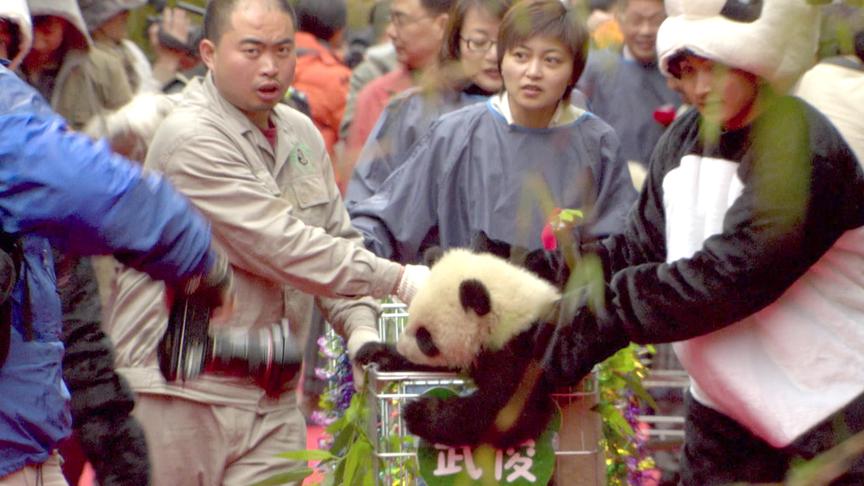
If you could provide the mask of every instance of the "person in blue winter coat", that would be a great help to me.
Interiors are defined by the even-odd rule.
[[[621,231],[625,217],[636,197],[625,163],[619,155],[619,141],[611,127],[597,117],[571,104],[569,96],[584,67],[589,34],[575,11],[554,0],[515,3],[503,18],[497,40],[498,62],[505,90],[485,103],[475,104],[442,116],[410,150],[410,157],[387,179],[376,194],[348,208],[354,226],[363,233],[367,246],[378,255],[404,262],[419,262],[426,248],[468,246],[480,231],[492,238],[531,250],[541,248],[541,233],[553,207],[585,210],[585,231],[595,238]]]
[[[0,367],[0,476],[4,484],[65,484],[56,447],[70,432],[69,393],[62,379],[61,304],[57,291],[51,243],[71,253],[85,255],[114,253],[118,259],[186,292],[208,292],[215,308],[227,295],[231,278],[225,260],[212,249],[208,223],[159,175],[145,173],[128,161],[111,153],[107,145],[69,131],[64,120],[53,112],[43,98],[10,70],[26,51],[30,40],[29,21],[23,1],[11,0],[19,15],[9,15],[0,24],[0,227],[14,243],[13,257],[3,323],[7,330],[6,356]]]

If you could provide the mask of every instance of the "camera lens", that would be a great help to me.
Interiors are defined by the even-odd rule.
[[[291,339],[287,320],[280,323],[247,332],[239,332],[231,330],[218,331],[213,334],[211,359],[207,366],[207,371],[226,374],[251,376],[269,395],[278,396],[283,390],[284,385],[298,373],[302,362],[302,352]]]
[[[167,381],[183,381],[196,378],[204,367],[208,353],[209,338],[207,334],[209,323],[210,307],[205,301],[191,296],[187,298],[178,298],[172,307],[167,329],[161,340],[157,349],[157,353],[160,371]]]
[[[210,309],[206,301],[195,296],[175,300],[169,319],[168,327],[159,344],[158,357],[160,370],[167,381],[183,381],[193,379],[204,372],[235,376],[250,377],[270,396],[278,396],[285,390],[285,386],[299,371],[302,361],[302,351],[295,343],[291,336],[287,320],[283,319],[280,323],[251,330],[242,330],[227,328],[217,329],[208,334]]]

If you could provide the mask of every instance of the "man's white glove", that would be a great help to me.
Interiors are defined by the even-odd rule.
[[[103,116],[93,117],[83,130],[87,134],[94,138],[107,138],[112,147],[139,144],[143,153],[150,144],[158,127],[181,100],[180,94],[171,95],[148,93],[143,93],[136,96],[128,103],[116,111]]]
[[[396,290],[396,295],[404,304],[409,305],[420,288],[424,285],[430,274],[430,268],[424,265],[405,265],[402,275]]]
[[[364,385],[364,377],[365,373],[362,365],[358,365],[354,359],[359,349],[365,344],[369,342],[380,342],[378,331],[366,328],[356,328],[351,334],[347,340],[346,345],[347,350],[351,364],[355,391],[361,391]]]

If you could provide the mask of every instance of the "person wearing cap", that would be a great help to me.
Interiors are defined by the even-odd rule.
[[[0,229],[13,244],[14,263],[8,279],[9,298],[2,302],[0,365],[0,484],[7,486],[45,485],[66,486],[56,448],[73,428],[87,422],[100,450],[96,458],[115,474],[99,477],[100,485],[144,485],[149,483],[145,452],[123,435],[133,403],[130,395],[115,401],[124,384],[104,374],[105,355],[77,362],[88,373],[99,373],[89,394],[77,394],[79,383],[65,383],[60,362],[65,359],[61,334],[71,329],[86,331],[83,323],[65,322],[50,244],[62,246],[69,254],[82,255],[117,252],[121,260],[181,289],[192,289],[189,282],[200,282],[196,290],[211,296],[214,307],[230,295],[231,272],[224,259],[212,248],[208,223],[161,177],[143,172],[137,166],[111,153],[105,144],[96,144],[84,135],[74,133],[39,94],[9,69],[19,67],[34,39],[25,0],[5,0],[0,3],[0,108]],[[104,339],[84,339],[84,349],[94,354],[109,349]]]
[[[94,48],[83,17],[76,0],[27,0],[33,23],[33,46],[21,62],[20,73],[23,79],[36,89],[48,101],[55,112],[65,118],[71,129],[83,132],[88,122],[105,127],[107,113],[125,105],[133,98],[131,83],[123,64],[115,56],[104,50]],[[116,271],[116,263],[112,257],[95,256],[91,260],[98,283],[101,306],[109,304],[111,282]],[[136,139],[128,143],[112,143],[112,148],[122,155],[132,158],[140,158],[143,151]]]
[[[657,44],[661,72],[676,79],[694,107],[675,120],[653,151],[645,186],[622,234],[581,246],[581,253],[596,253],[604,264],[605,305],[594,313],[574,298],[564,299],[559,320],[536,337],[544,371],[556,385],[576,384],[595,365],[629,343],[671,343],[692,382],[687,394],[680,484],[698,486],[738,483],[780,483],[798,460],[808,461],[864,430],[864,184],[864,176],[852,152],[834,126],[808,103],[786,94],[796,79],[815,62],[819,20],[819,8],[800,0],[765,0],[761,2],[667,0],[667,17],[658,31]],[[864,455],[855,451],[833,479],[832,484],[864,484]]]

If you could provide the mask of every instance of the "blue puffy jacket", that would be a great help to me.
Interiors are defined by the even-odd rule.
[[[12,294],[12,325],[9,355],[0,369],[0,478],[30,464],[44,463],[60,440],[70,434],[69,394],[62,380],[61,306],[57,292],[50,242],[67,252],[84,255],[113,253],[124,263],[171,283],[204,273],[214,264],[208,225],[176,191],[158,175],[143,173],[138,167],[111,153],[106,145],[68,131],[62,118],[53,113],[44,99],[9,70],[0,65],[0,224],[5,232],[21,238],[24,254],[21,271]]]

